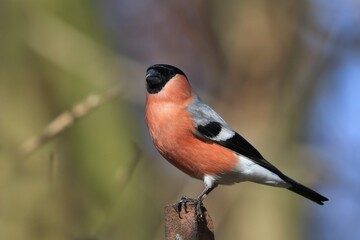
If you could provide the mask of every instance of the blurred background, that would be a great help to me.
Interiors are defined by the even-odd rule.
[[[145,92],[145,71],[148,66],[157,63],[167,63],[177,66],[187,74],[197,92],[269,160],[290,176],[315,189],[330,199],[325,206],[319,206],[288,191],[247,183],[217,188],[204,202],[214,221],[216,239],[360,239],[360,104],[360,3],[356,0],[313,1],[279,0],[172,1],[150,0],[32,1],[6,0],[0,2],[0,227],[0,239],[71,239],[75,240],[148,239],[164,239],[163,207],[178,200],[183,194],[195,198],[203,188],[202,182],[186,176],[159,156],[150,141],[144,120]]]

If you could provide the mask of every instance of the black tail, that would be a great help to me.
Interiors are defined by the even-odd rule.
[[[291,185],[292,186],[287,189],[298,194],[315,202],[321,205],[325,204],[324,203],[324,201],[328,201],[328,198],[327,198],[316,192],[302,185],[291,179],[287,179],[287,182],[291,184]]]

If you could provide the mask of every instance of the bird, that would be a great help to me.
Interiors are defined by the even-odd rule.
[[[207,195],[219,185],[229,185],[247,181],[287,189],[313,201],[318,204],[322,205],[329,199],[287,176],[262,156],[259,151],[244,138],[229,126],[218,113],[200,99],[191,86],[188,78],[183,71],[176,67],[166,64],[156,64],[149,67],[146,72],[146,97],[145,116],[146,124],[155,147],[163,157],[180,170],[192,177],[204,181],[204,189],[196,200],[198,204],[198,209]],[[182,204],[193,200],[186,197],[178,202]]]

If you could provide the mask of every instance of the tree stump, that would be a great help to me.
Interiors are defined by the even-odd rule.
[[[197,215],[196,204],[190,202],[186,204],[186,209],[182,206],[180,214],[177,211],[177,205],[175,204],[169,205],[165,207],[165,239],[168,240],[214,240],[214,229],[213,225],[212,220],[205,207],[202,207],[204,217],[200,220]]]

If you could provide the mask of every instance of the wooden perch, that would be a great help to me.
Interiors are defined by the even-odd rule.
[[[214,240],[214,229],[212,221],[205,207],[202,208],[204,215],[203,219],[198,219],[197,215],[196,204],[188,202],[185,212],[185,208],[181,208],[180,215],[177,211],[177,206],[176,204],[165,206],[165,239],[168,240]]]

